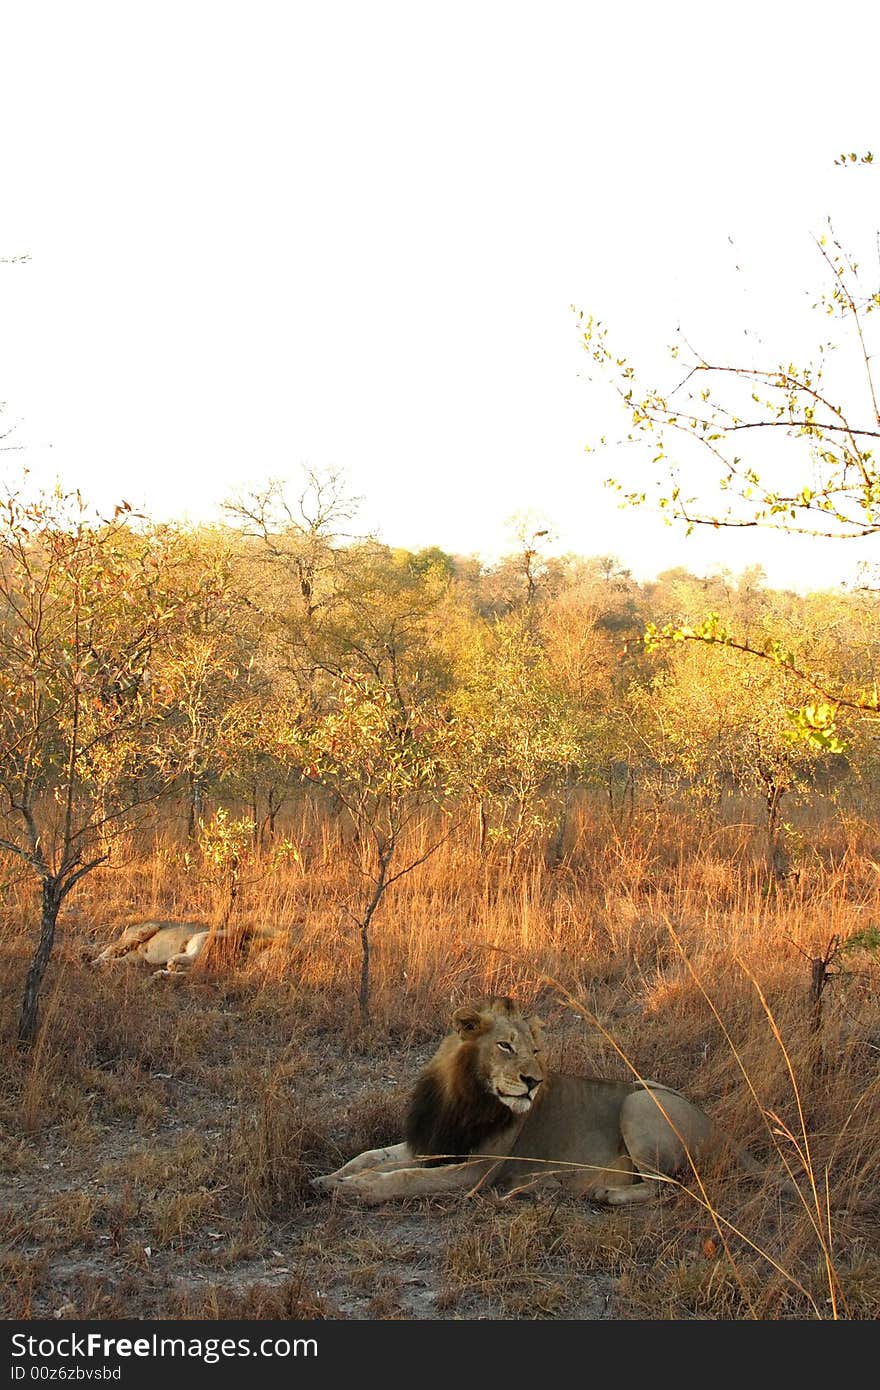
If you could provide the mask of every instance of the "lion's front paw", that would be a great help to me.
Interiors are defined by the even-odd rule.
[[[361,1185],[348,1179],[331,1174],[310,1179],[310,1185],[318,1192],[334,1196],[339,1200],[356,1203],[372,1200]]]
[[[310,1184],[316,1191],[323,1192],[330,1192],[340,1185],[341,1180],[332,1175],[318,1176],[310,1179]]]
[[[610,1187],[606,1186],[593,1189],[589,1194],[592,1200],[605,1205],[620,1205],[626,1202],[627,1198],[626,1189],[619,1187]]]

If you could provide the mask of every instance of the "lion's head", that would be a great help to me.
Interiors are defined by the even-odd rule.
[[[438,1161],[450,1161],[470,1154],[530,1111],[544,1079],[543,1039],[539,1020],[523,1016],[512,999],[500,996],[484,1004],[461,1007],[452,1016],[453,1029],[418,1078],[407,1115],[406,1140],[415,1154],[437,1156]]]

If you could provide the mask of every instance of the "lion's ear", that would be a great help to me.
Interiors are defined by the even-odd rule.
[[[489,1026],[486,1017],[477,1009],[470,1006],[457,1009],[452,1017],[452,1025],[462,1038],[473,1038],[479,1036]]]
[[[519,1014],[519,1010],[515,1001],[509,996],[493,996],[489,1003],[489,1008],[494,1013],[506,1017],[513,1017]]]

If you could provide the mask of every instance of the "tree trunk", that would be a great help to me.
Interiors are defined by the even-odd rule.
[[[565,785],[562,804],[556,829],[549,845],[547,857],[547,864],[550,869],[558,868],[562,862],[564,852],[565,838],[568,825],[575,785],[573,769],[569,766],[566,770]]]
[[[791,860],[785,841],[785,829],[780,823],[781,800],[787,789],[784,785],[771,781],[767,786],[766,804],[767,808],[767,835],[768,841],[767,856],[769,877],[772,884],[778,886],[784,883],[791,873]]]
[[[370,924],[387,886],[388,872],[394,853],[395,843],[393,838],[378,849],[377,876],[373,893],[366,907],[360,924],[361,962],[359,990],[359,1002],[361,1022],[364,1026],[370,1022],[370,963],[371,959]]]
[[[35,1042],[37,1034],[40,991],[52,950],[58,913],[63,896],[57,879],[52,875],[42,878],[42,905],[40,938],[26,977],[23,1001],[19,1022],[18,1039],[21,1046],[29,1048]]]
[[[365,921],[361,926],[360,936],[361,942],[361,963],[359,989],[359,1005],[361,1021],[364,1025],[368,1024],[370,1016],[370,955],[369,922]]]
[[[189,801],[187,835],[190,840],[195,839],[198,823],[203,814],[204,808],[204,793],[203,782],[201,774],[192,770],[188,773],[189,791]]]
[[[488,820],[486,812],[485,804],[481,799],[478,804],[478,844],[479,852],[481,856],[485,853],[488,833]]]
[[[841,938],[836,934],[831,937],[824,956],[810,958],[811,975],[809,995],[810,1005],[810,1027],[812,1050],[812,1069],[815,1075],[823,1075],[828,1068],[823,1041],[823,995],[826,986],[833,977],[828,968],[836,961]]]
[[[280,792],[276,800],[273,790],[270,786],[267,795],[267,814],[264,824],[267,840],[274,841],[276,834],[276,820],[285,800],[284,791]]]
[[[231,863],[228,871],[226,901],[221,924],[223,930],[227,929],[231,920],[238,894],[239,882],[239,868],[238,861],[236,860]]]

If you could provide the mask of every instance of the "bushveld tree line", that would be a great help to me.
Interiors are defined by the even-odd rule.
[[[40,886],[41,919],[23,1002],[21,1036],[27,1043],[36,1034],[38,998],[61,906],[85,873],[112,861],[115,840],[175,797],[182,835],[201,836],[234,901],[242,848],[269,852],[285,803],[308,796],[347,821],[364,891],[348,910],[362,943],[361,1007],[368,1009],[370,924],[386,888],[450,836],[468,836],[486,855],[516,855],[540,842],[551,865],[564,854],[566,810],[578,788],[598,789],[615,815],[683,796],[710,817],[733,791],[760,795],[765,806],[769,871],[784,876],[782,798],[878,782],[877,725],[838,711],[838,743],[804,739],[797,721],[805,690],[795,671],[732,645],[643,640],[648,624],[700,624],[709,610],[754,649],[773,637],[825,686],[874,677],[880,640],[876,592],[799,594],[769,589],[759,569],[704,579],[677,568],[641,585],[611,557],[541,557],[534,544],[492,566],[434,549],[412,552],[343,533],[351,512],[335,480],[313,479],[295,502],[275,483],[232,507],[227,525],[201,529],[153,523],[121,506],[112,518],[91,515],[79,497],[7,498],[0,513],[0,837],[6,876],[27,871]]]

